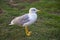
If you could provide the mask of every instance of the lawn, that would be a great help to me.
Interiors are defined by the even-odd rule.
[[[34,1],[36,0],[30,0],[32,1],[28,0],[24,1],[24,0],[23,1],[17,0],[15,0],[16,4],[19,4],[17,6],[13,6],[8,4],[8,0],[0,0],[0,9],[2,9],[2,12],[0,12],[0,40],[60,40],[60,5],[58,4],[60,4],[59,0],[38,0]],[[25,33],[24,28],[19,26],[15,25],[12,26],[8,25],[12,19],[18,16],[20,16],[26,13],[28,13],[29,8],[32,8],[30,7],[34,7],[42,11],[38,12],[37,16],[38,14],[38,19],[35,23],[30,26],[29,25],[29,30],[33,31],[32,32],[32,35],[29,37],[27,37]]]

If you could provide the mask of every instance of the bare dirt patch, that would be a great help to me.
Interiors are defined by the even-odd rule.
[[[40,0],[29,0],[26,2],[32,3]]]
[[[0,8],[0,14],[2,14],[3,13],[3,9]]]
[[[19,0],[16,2],[20,1],[18,2],[25,2],[32,3],[40,0]],[[17,0],[15,0],[15,1],[16,1]]]

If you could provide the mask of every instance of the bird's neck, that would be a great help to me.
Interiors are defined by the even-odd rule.
[[[29,13],[29,15],[34,16],[32,15],[36,16],[38,14],[34,13]]]
[[[37,13],[34,11],[29,11],[29,13]]]
[[[31,19],[34,19],[32,18],[37,19],[37,14],[35,13],[30,13],[28,14]]]
[[[29,12],[29,14],[36,14],[36,12]]]

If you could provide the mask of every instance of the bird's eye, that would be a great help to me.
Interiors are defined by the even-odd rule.
[[[35,11],[35,9],[31,10],[34,11]]]

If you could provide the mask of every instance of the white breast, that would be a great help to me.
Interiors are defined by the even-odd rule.
[[[29,18],[30,21],[26,23],[23,24],[23,26],[30,25],[34,23],[37,19],[37,14],[28,14]]]
[[[35,22],[37,18],[37,14],[29,14],[29,19],[34,22],[34,20]]]
[[[37,14],[29,14],[29,18],[30,20],[29,24],[30,24],[34,23],[37,19]]]

